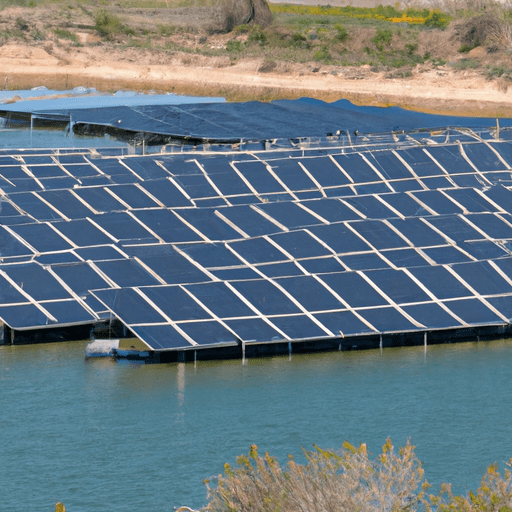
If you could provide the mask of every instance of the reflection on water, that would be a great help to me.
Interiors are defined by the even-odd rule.
[[[200,506],[206,503],[203,479],[221,472],[224,462],[232,462],[253,443],[284,461],[288,452],[300,456],[300,446],[340,447],[343,441],[366,442],[371,452],[376,453],[389,435],[396,444],[403,444],[410,436],[424,465],[428,480],[436,484],[443,480],[454,482],[456,493],[476,487],[488,464],[497,461],[502,465],[512,454],[512,398],[509,392],[512,344],[506,341],[431,346],[389,349],[369,351],[339,352],[246,360],[184,363],[161,365],[117,364],[109,360],[84,360],[86,342],[34,346],[0,347],[0,379],[2,498],[6,510],[15,510],[19,503],[29,510],[53,510],[54,502],[63,501],[70,512],[91,512],[106,503],[110,512],[141,510],[150,503],[152,511],[167,511],[178,505]]]

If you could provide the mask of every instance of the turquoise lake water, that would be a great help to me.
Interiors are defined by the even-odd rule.
[[[313,354],[248,360],[244,366],[240,360],[161,365],[120,364],[109,360],[84,360],[86,341],[34,346],[0,346],[1,469],[0,503],[5,511],[52,511],[57,500],[65,503],[68,512],[96,512],[103,504],[111,512],[132,512],[137,510],[168,511],[179,505],[199,507],[207,503],[204,479],[221,472],[224,462],[234,463],[237,455],[247,452],[252,442],[285,462],[287,454],[301,455],[300,446],[311,448],[312,442],[326,448],[339,448],[344,440],[357,444],[364,441],[375,455],[389,435],[396,445],[402,445],[410,437],[424,466],[428,480],[437,485],[442,481],[453,482],[455,492],[476,488],[488,464],[496,461],[502,466],[512,455],[512,396],[510,392],[512,341],[498,341],[431,346],[425,354],[423,347]]]

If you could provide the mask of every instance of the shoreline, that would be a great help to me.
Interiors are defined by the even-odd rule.
[[[294,99],[305,96],[330,102],[345,98],[358,105],[379,106],[397,106],[426,113],[478,117],[512,117],[512,89],[508,90],[507,84],[499,81],[491,81],[474,71],[455,71],[446,66],[442,68],[423,68],[418,66],[409,78],[387,78],[384,73],[373,72],[368,66],[349,68],[322,66],[315,67],[310,63],[294,65],[292,70],[263,72],[261,60],[243,60],[232,63],[220,62],[214,58],[202,59],[198,62],[187,62],[184,55],[173,55],[167,64],[162,63],[162,56],[142,51],[125,56],[121,50],[99,47],[69,48],[65,51],[47,53],[44,49],[15,44],[3,45],[0,55],[0,82],[6,90],[29,89],[36,86],[45,86],[49,89],[68,90],[78,86],[92,87],[105,92],[130,89],[139,92],[167,92],[197,96],[223,96],[229,101],[270,101],[276,99]]]

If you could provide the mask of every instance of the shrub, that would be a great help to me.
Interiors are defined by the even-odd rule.
[[[357,448],[345,442],[341,451],[324,450],[314,445],[315,451],[303,450],[307,463],[299,465],[291,456],[286,468],[282,468],[276,460],[267,453],[261,457],[256,446],[252,446],[248,455],[238,456],[236,468],[226,464],[224,474],[216,479],[217,487],[210,487],[207,481],[209,505],[209,512],[265,512],[275,511],[288,512],[305,511],[309,512],[355,510],[382,512],[417,509],[427,484],[422,487],[423,471],[410,443],[396,452],[389,439],[383,447],[382,454],[375,459],[370,459],[364,444]]]
[[[371,40],[375,45],[379,51],[383,51],[385,45],[389,46],[393,37],[393,32],[389,29],[382,29],[378,28],[375,36]]]
[[[55,35],[59,38],[62,39],[66,39],[78,44],[79,42],[77,35],[74,33],[64,29],[63,29],[58,28],[54,30]]]
[[[315,61],[319,61],[324,62],[332,60],[332,57],[329,51],[327,46],[323,45],[321,49],[316,52],[315,53],[313,57]]]
[[[342,26],[338,24],[337,24],[333,27],[335,28],[337,33],[335,37],[338,41],[343,42],[348,38],[348,33],[345,27]]]
[[[434,10],[425,18],[424,25],[425,27],[433,29],[439,29],[443,30],[449,25],[450,21],[448,17],[444,14],[438,10]]]
[[[253,30],[252,30],[248,37],[248,41],[254,43],[260,44],[262,46],[266,45],[268,41],[267,35],[264,31],[257,29]]]
[[[240,41],[235,40],[231,40],[226,43],[226,50],[229,52],[239,52],[243,51],[244,47],[243,43]]]

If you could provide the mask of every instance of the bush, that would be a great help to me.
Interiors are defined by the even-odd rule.
[[[335,37],[338,41],[343,42],[348,38],[348,33],[345,27],[342,26],[338,24],[337,24],[333,27],[335,28],[337,33]]]
[[[244,47],[243,43],[239,41],[235,40],[231,40],[226,43],[226,50],[229,52],[239,52],[243,51]]]
[[[315,53],[313,57],[315,61],[326,62],[332,60],[332,57],[329,51],[327,46],[323,45],[321,49],[316,52]]]
[[[207,481],[209,505],[209,512],[269,512],[273,511],[288,512],[304,511],[313,512],[363,510],[369,512],[389,512],[401,510],[415,510],[421,501],[426,486],[422,489],[423,471],[410,443],[396,453],[390,439],[383,447],[382,454],[373,460],[369,458],[365,445],[356,448],[345,442],[341,451],[324,450],[316,446],[314,451],[303,450],[307,464],[297,464],[291,456],[286,468],[282,468],[275,459],[267,453],[263,456],[259,455],[257,447],[253,444],[248,455],[238,456],[236,468],[226,464],[224,474],[216,479],[217,486],[212,488]]]
[[[290,455],[287,467],[281,467],[275,458],[266,453],[262,457],[254,444],[248,454],[238,457],[236,467],[225,464],[224,473],[213,480],[217,486],[210,486],[211,481],[206,481],[209,502],[205,510],[212,512],[346,512],[350,511],[373,512],[413,512],[421,510],[428,512],[510,512],[512,508],[512,475],[508,467],[502,477],[495,463],[489,467],[476,492],[469,492],[467,496],[453,496],[450,485],[442,484],[439,495],[427,495],[428,483],[425,479],[421,463],[414,453],[414,447],[408,441],[406,446],[396,451],[388,438],[382,449],[382,453],[374,459],[370,458],[363,443],[358,449],[345,442],[341,451],[324,450],[314,445],[315,451],[303,450],[306,464],[297,463]],[[512,466],[512,458],[506,465]]]
[[[424,22],[424,26],[428,28],[435,29],[439,29],[443,30],[449,25],[450,21],[448,17],[444,14],[437,10],[432,10]]]
[[[389,46],[393,37],[393,32],[389,29],[381,29],[377,28],[376,34],[371,40],[375,45],[379,51],[383,51],[384,46]]]

